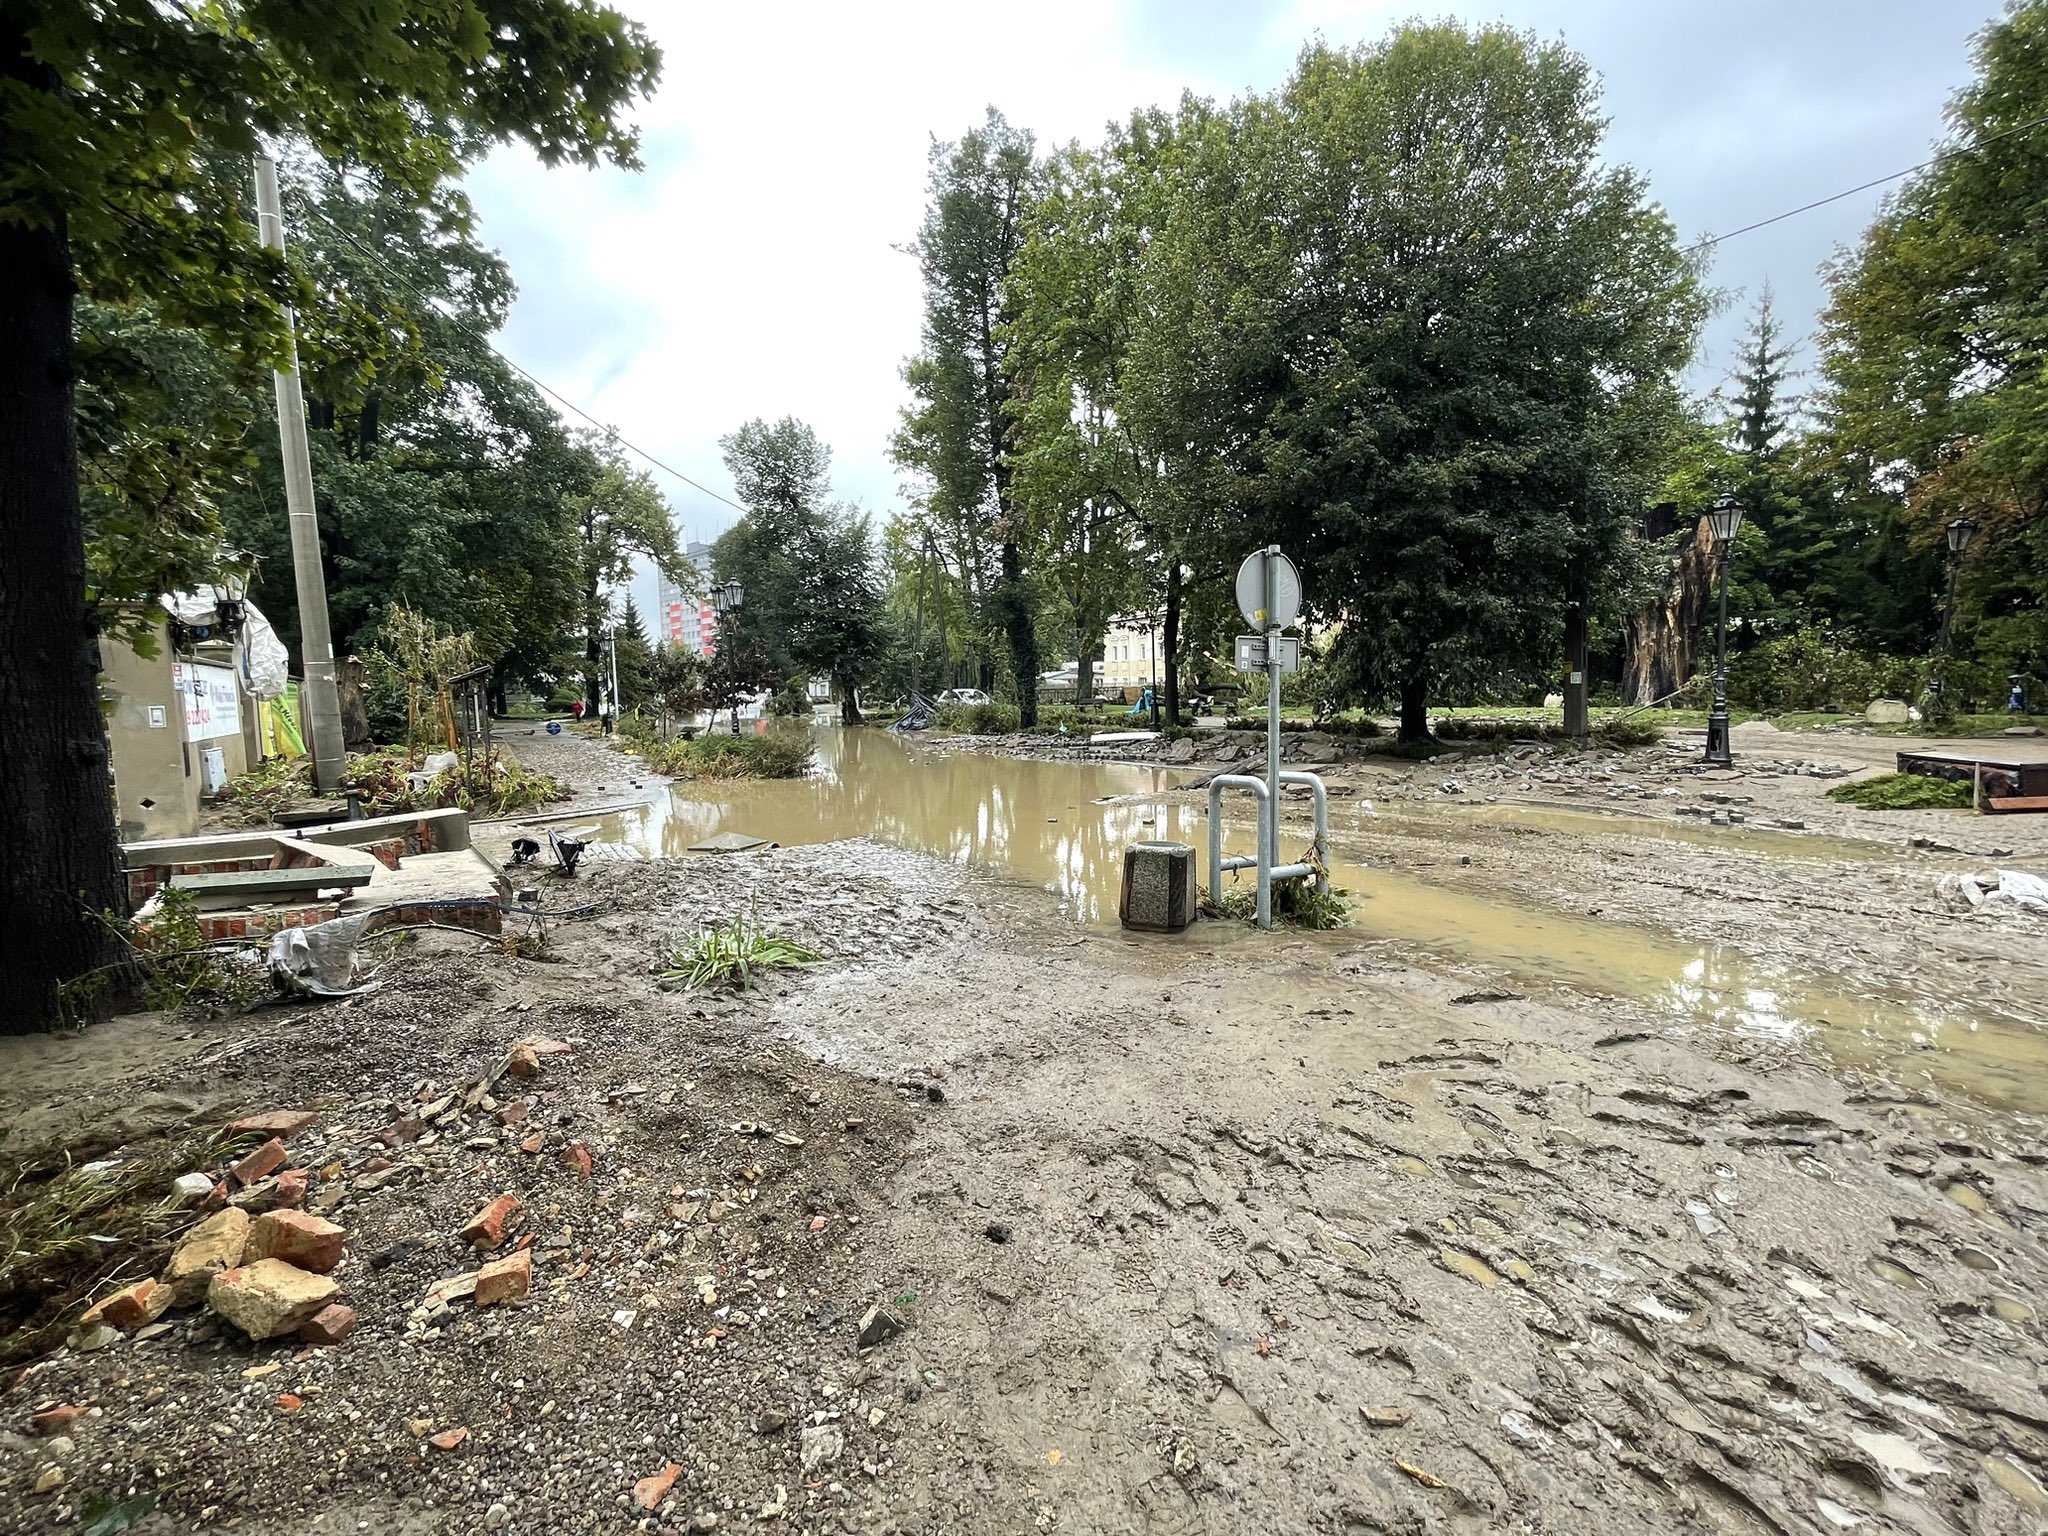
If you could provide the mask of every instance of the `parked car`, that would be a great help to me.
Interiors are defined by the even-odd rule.
[[[983,705],[993,703],[992,697],[984,690],[969,687],[947,689],[937,695],[935,702],[940,705],[956,704],[969,705]]]

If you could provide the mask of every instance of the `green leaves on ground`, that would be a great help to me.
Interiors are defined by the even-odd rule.
[[[711,924],[670,952],[659,979],[694,990],[733,984],[750,991],[756,971],[778,967],[800,967],[821,961],[822,955],[793,939],[769,932],[757,925],[749,926],[744,915],[736,915],[728,921]]]
[[[712,732],[687,740],[648,740],[634,747],[654,771],[673,778],[734,779],[789,779],[807,776],[813,761],[813,749],[808,730],[777,730],[766,735],[729,735]]]
[[[1837,802],[1868,810],[1967,809],[1974,803],[1970,783],[1918,775],[1894,773],[1834,786],[1827,791],[1827,797]]]

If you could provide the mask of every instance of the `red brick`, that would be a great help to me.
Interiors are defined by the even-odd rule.
[[[310,1171],[303,1169],[286,1169],[278,1174],[275,1183],[275,1197],[278,1208],[297,1209],[303,1206],[307,1196],[310,1179]]]
[[[288,1414],[297,1412],[303,1405],[303,1398],[296,1394],[288,1392],[277,1394],[276,1404],[280,1411]]]
[[[669,1494],[676,1479],[684,1469],[681,1464],[670,1462],[658,1473],[637,1481],[634,1486],[633,1497],[635,1504],[644,1511],[654,1511]]]
[[[525,1119],[531,1108],[532,1100],[522,1098],[502,1105],[497,1112],[497,1117],[502,1125],[511,1126]]]
[[[245,1117],[230,1123],[227,1128],[230,1132],[258,1134],[287,1140],[319,1119],[317,1112],[280,1110]]]
[[[483,1264],[478,1273],[474,1299],[478,1306],[482,1306],[524,1300],[530,1292],[532,1263],[531,1250],[523,1248],[504,1258]]]
[[[404,840],[397,837],[376,842],[366,845],[364,851],[368,852],[387,868],[397,871],[401,866],[401,861],[404,850]]]
[[[521,1143],[522,1151],[529,1154],[536,1154],[541,1151],[544,1143],[544,1134],[537,1131]]]
[[[507,1193],[499,1195],[474,1216],[461,1232],[462,1238],[478,1249],[488,1251],[499,1246],[503,1240],[506,1225],[523,1208],[516,1194]]]
[[[286,1162],[287,1154],[283,1142],[273,1137],[235,1164],[230,1171],[231,1179],[245,1187],[254,1183],[274,1172]]]
[[[88,1410],[85,1406],[68,1404],[54,1407],[38,1412],[31,1417],[29,1424],[31,1433],[41,1436],[54,1435],[66,1429],[75,1421],[86,1414]]]
[[[458,1427],[435,1435],[430,1438],[429,1443],[440,1450],[452,1452],[461,1447],[470,1437],[470,1430],[465,1427]]]
[[[244,1264],[268,1258],[280,1259],[311,1274],[330,1274],[341,1263],[347,1234],[342,1228],[319,1217],[295,1210],[273,1210],[258,1217],[251,1226]]]
[[[152,1279],[144,1279],[106,1297],[87,1310],[80,1319],[80,1327],[88,1329],[103,1323],[128,1331],[138,1328],[162,1315],[170,1303],[170,1292]]]
[[[590,1178],[593,1170],[593,1164],[589,1151],[582,1142],[577,1141],[564,1148],[560,1155],[562,1162],[580,1177]]]
[[[327,1306],[299,1329],[298,1336],[303,1343],[316,1346],[330,1346],[342,1344],[355,1330],[358,1320],[357,1314],[353,1308],[341,1303],[334,1303]]]

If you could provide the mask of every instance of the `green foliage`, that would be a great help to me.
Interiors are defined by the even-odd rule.
[[[654,771],[673,778],[734,779],[788,779],[805,777],[811,769],[814,751],[808,730],[792,731],[778,730],[766,735],[733,735],[710,733],[691,739],[649,744],[640,751]]]
[[[1271,890],[1271,916],[1278,925],[1314,930],[1331,930],[1342,926],[1350,919],[1350,902],[1345,891],[1333,886],[1326,893],[1317,889],[1314,879],[1302,877],[1275,881]],[[1204,899],[1203,910],[1213,916],[1248,923],[1256,920],[1256,889],[1249,877],[1232,883],[1218,900]]]
[[[1870,810],[1966,809],[1972,805],[1972,787],[1969,783],[1916,775],[1894,773],[1834,786],[1827,791],[1828,798],[1836,802]]]
[[[1433,735],[1442,742],[1502,744],[1529,741],[1568,746],[1575,743],[1558,720],[1507,717],[1502,718],[1462,715],[1439,718],[1433,722]],[[1594,721],[1589,744],[1624,751],[1661,742],[1664,727],[1655,717],[1637,712]]]
[[[265,965],[234,949],[212,945],[204,938],[198,918],[196,901],[190,892],[167,886],[158,896],[151,916],[132,925],[131,939],[137,946],[144,980],[143,999],[150,1009],[174,1013],[190,1010],[214,1016],[241,1013],[273,993]]]
[[[746,923],[745,915],[736,915],[728,921],[705,926],[689,941],[671,950],[659,979],[695,990],[736,983],[743,990],[751,990],[755,972],[769,968],[800,967],[820,962],[823,955],[795,940]]]
[[[634,599],[629,591],[626,597],[622,617],[614,632],[620,698],[614,704],[620,713],[637,708],[651,700],[651,676],[653,649]]]
[[[441,710],[448,680],[472,669],[477,664],[474,638],[466,633],[450,633],[426,616],[394,602],[378,628],[374,642],[363,652],[366,684],[366,706],[375,735],[391,725],[402,697],[402,743],[411,751],[445,747],[446,737]]]
[[[946,734],[995,735],[1017,732],[1022,727],[1018,706],[997,702],[982,704],[950,703],[939,707],[934,713],[933,729]]]
[[[499,817],[569,798],[572,789],[558,777],[532,772],[503,752],[478,753],[415,789],[408,776],[416,770],[418,756],[400,747],[385,747],[349,756],[346,781],[359,790],[366,813],[375,816],[417,810],[459,807],[483,817]],[[313,797],[310,759],[272,758],[228,782],[218,798],[231,824],[255,827],[273,824],[277,813]]]
[[[1768,640],[1730,658],[1729,691],[1731,699],[1759,711],[1810,711],[1835,707],[1860,711],[1874,698],[1889,697],[1908,701],[1918,697],[1924,685],[1925,664],[1910,658],[1874,654],[1852,646],[1830,626],[1819,622],[1790,634]]]
[[[664,645],[650,657],[647,675],[648,692],[651,702],[668,717],[677,719],[694,714],[705,706],[706,683],[704,663],[698,654],[679,645]]]

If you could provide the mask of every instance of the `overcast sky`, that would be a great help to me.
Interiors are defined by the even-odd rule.
[[[905,397],[898,370],[919,341],[920,295],[915,261],[898,250],[921,220],[931,138],[954,139],[992,104],[1047,144],[1097,140],[1105,123],[1142,104],[1172,105],[1184,88],[1219,99],[1280,85],[1305,41],[1356,44],[1419,12],[1509,23],[1573,46],[1604,79],[1610,157],[1639,166],[1687,241],[1749,223],[1921,161],[1943,130],[1943,104],[1968,79],[1970,38],[2001,10],[1997,0],[1508,0],[1419,6],[1409,0],[1042,0],[1027,6],[917,0],[724,6],[613,0],[646,24],[666,55],[659,94],[641,109],[644,172],[547,170],[521,151],[499,153],[470,177],[484,240],[507,256],[521,294],[500,342],[512,358],[667,464],[730,495],[716,440],[750,417],[799,416],[832,446],[836,492],[880,514],[903,505],[886,447]],[[1710,330],[1697,382],[1706,387],[1723,373],[1744,312],[1767,279],[1790,327],[1804,333],[1822,299],[1818,265],[1865,226],[1881,194],[1873,190],[1719,246],[1711,277],[1733,300]],[[656,471],[687,537],[712,538],[738,514]]]

